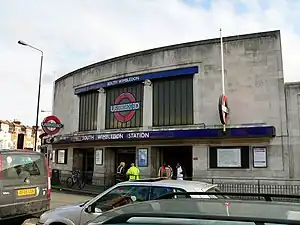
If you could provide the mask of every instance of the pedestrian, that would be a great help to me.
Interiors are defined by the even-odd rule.
[[[176,175],[176,179],[179,180],[183,180],[184,176],[185,176],[185,172],[183,168],[180,163],[177,163],[176,168],[176,173],[177,171]]]
[[[171,179],[173,176],[173,171],[171,167],[172,166],[169,166],[165,161],[162,166],[159,169],[158,173],[158,177],[162,178]]]
[[[126,174],[129,178],[129,181],[139,180],[140,176],[140,171],[138,167],[136,167],[134,163],[131,163],[131,166],[126,173]]]
[[[125,171],[125,162],[121,162],[118,167],[117,169],[116,178],[116,183],[122,182],[125,181],[126,176]]]

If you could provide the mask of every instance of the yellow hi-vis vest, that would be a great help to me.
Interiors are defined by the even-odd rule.
[[[126,174],[129,176],[129,180],[139,180],[140,171],[137,167],[133,166],[131,166],[128,170]]]

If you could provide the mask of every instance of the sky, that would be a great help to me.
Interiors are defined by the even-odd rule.
[[[39,70],[41,54],[33,49],[17,44],[17,40],[22,40],[42,50],[44,54],[41,102],[40,109],[46,111],[40,113],[39,124],[44,117],[51,115],[54,80],[67,73],[87,65],[110,58],[134,52],[167,45],[219,37],[219,28],[223,29],[223,36],[227,36],[274,30],[281,30],[285,82],[300,81],[300,64],[296,57],[300,51],[300,0],[294,0],[84,0],[26,0],[0,0],[0,71],[1,77],[0,100],[1,105],[0,120],[20,119],[24,125],[35,125]]]

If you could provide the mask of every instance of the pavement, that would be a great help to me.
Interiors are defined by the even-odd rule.
[[[70,194],[63,192],[59,192],[55,191],[52,193],[51,200],[51,205],[50,205],[52,209],[66,205],[70,204],[74,204],[84,202],[92,198],[85,195],[82,195]],[[15,222],[8,225],[36,225],[38,219],[34,218],[26,220],[22,223],[23,222]]]
[[[105,190],[105,188],[101,186],[91,185],[86,185],[83,189],[69,188],[64,185],[52,185],[52,190],[55,192],[61,192],[73,194],[80,195],[94,196],[93,197],[101,193]]]

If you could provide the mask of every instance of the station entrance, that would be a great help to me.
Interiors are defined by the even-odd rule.
[[[164,162],[165,162],[171,166],[173,170],[174,175],[176,175],[176,164],[179,162],[186,171],[186,176],[187,176],[186,180],[192,180],[193,172],[193,160],[192,162],[193,157],[192,150],[192,146],[165,146],[163,147],[158,147],[159,151],[161,155],[160,160],[161,158],[160,166]]]
[[[79,148],[74,148],[73,151],[73,170],[77,169],[81,171],[83,174],[87,183],[88,184],[92,184],[93,175],[94,169],[94,148],[85,148],[87,149]]]
[[[115,150],[116,154],[116,168],[118,167],[121,162],[125,162],[125,170],[126,172],[129,168],[131,163],[135,163],[136,159],[136,148],[128,147],[124,147],[120,148],[112,148]]]

